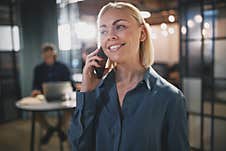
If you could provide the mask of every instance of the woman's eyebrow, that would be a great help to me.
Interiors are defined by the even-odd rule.
[[[124,21],[129,22],[125,19],[118,19],[116,20],[111,24],[114,25],[121,21]],[[106,28],[107,27],[104,23],[102,26],[101,24],[99,28]]]
[[[124,21],[129,22],[125,19],[118,19],[116,20],[111,24],[114,25],[119,22],[122,21]]]

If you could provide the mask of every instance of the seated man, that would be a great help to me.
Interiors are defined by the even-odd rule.
[[[42,84],[46,82],[63,81],[70,81],[70,72],[66,65],[56,60],[57,56],[55,49],[55,46],[52,44],[45,44],[42,48],[42,54],[43,62],[35,67],[33,77],[34,75],[33,82],[33,87],[32,96],[34,97],[38,95],[43,93]],[[54,131],[53,127],[48,123],[46,117],[45,119],[44,113],[38,113],[40,114],[36,114],[36,118],[42,128],[46,130],[46,134],[40,138],[42,139],[40,140],[42,144],[47,144],[51,136]],[[62,141],[66,139],[66,135],[62,132],[60,135]],[[69,118],[68,114],[66,118]],[[62,119],[66,120],[65,118]]]

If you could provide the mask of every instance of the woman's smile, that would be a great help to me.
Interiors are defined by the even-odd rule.
[[[123,44],[119,44],[111,45],[109,46],[108,49],[110,52],[116,52],[117,51],[127,43],[121,43]]]

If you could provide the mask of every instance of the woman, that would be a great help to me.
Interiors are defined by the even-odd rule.
[[[69,139],[72,145],[73,151],[187,151],[189,148],[187,137],[187,124],[184,98],[181,92],[158,75],[150,66],[153,61],[153,51],[150,34],[149,27],[140,14],[139,10],[131,4],[120,2],[110,3],[104,6],[99,13],[97,21],[99,33],[98,42],[101,46],[108,57],[108,62],[107,66],[111,68],[104,79],[98,79],[94,73],[94,67],[101,67],[98,63],[103,59],[97,56],[98,49],[88,55],[85,66],[83,70],[83,79],[81,92],[77,93],[77,107],[72,120],[69,132]]]

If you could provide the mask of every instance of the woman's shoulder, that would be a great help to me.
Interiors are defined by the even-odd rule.
[[[153,91],[159,92],[158,93],[158,94],[163,96],[169,99],[171,98],[172,99],[184,99],[184,96],[182,92],[176,87],[170,83],[165,79],[163,78],[157,73],[152,69],[152,71],[150,71],[151,76],[152,80],[151,79],[152,83]]]
[[[173,113],[180,110],[182,111],[186,110],[186,101],[184,96],[181,90],[180,90],[170,83],[160,76],[156,78],[155,88],[154,86],[153,91],[153,93],[157,93],[155,95],[155,97],[158,103],[162,104],[162,106],[164,106],[168,113],[169,112],[173,112]]]

